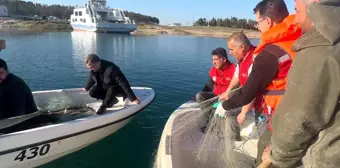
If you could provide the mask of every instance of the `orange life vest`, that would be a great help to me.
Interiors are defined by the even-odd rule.
[[[266,111],[271,115],[275,111],[281,100],[285,90],[287,82],[287,78],[288,72],[292,64],[293,58],[294,60],[295,54],[291,48],[294,42],[302,35],[302,31],[299,26],[295,22],[295,15],[290,15],[284,19],[282,23],[276,25],[266,32],[262,34],[260,43],[257,47],[254,52],[254,58],[268,45],[275,45],[279,47],[284,50],[287,54],[278,58],[279,66],[277,74],[271,83],[265,89],[263,93]]]

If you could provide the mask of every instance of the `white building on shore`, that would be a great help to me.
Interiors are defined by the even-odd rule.
[[[181,26],[181,23],[171,23],[169,24],[167,25],[169,26]]]
[[[6,6],[4,6],[0,5],[0,17],[7,17],[8,15],[8,10]]]

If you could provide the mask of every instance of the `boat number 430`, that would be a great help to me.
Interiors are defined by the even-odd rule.
[[[15,161],[19,160],[20,162],[26,159],[29,160],[34,158],[38,156],[43,156],[47,154],[49,152],[50,148],[50,144],[45,144],[41,146],[37,146],[30,148],[22,150],[15,158],[14,161]]]

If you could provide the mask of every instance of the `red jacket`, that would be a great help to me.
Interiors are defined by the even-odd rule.
[[[227,89],[231,81],[235,71],[236,67],[236,65],[232,63],[229,62],[225,67],[221,69],[217,69],[214,67],[210,70],[209,74],[214,83],[214,86],[213,91],[215,95],[219,95],[225,92]]]
[[[249,74],[248,75],[249,69],[253,63],[254,60],[253,55],[255,48],[256,47],[252,47],[250,50],[239,65],[239,72],[238,76],[241,86],[244,86],[248,78]],[[254,107],[256,111],[262,111],[263,97],[260,93],[256,98],[254,103]]]

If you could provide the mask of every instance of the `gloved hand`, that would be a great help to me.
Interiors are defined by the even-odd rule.
[[[222,118],[226,118],[226,115],[227,111],[225,110],[224,109],[222,105],[222,103],[220,103],[217,107],[215,111],[215,115],[218,117]]]

